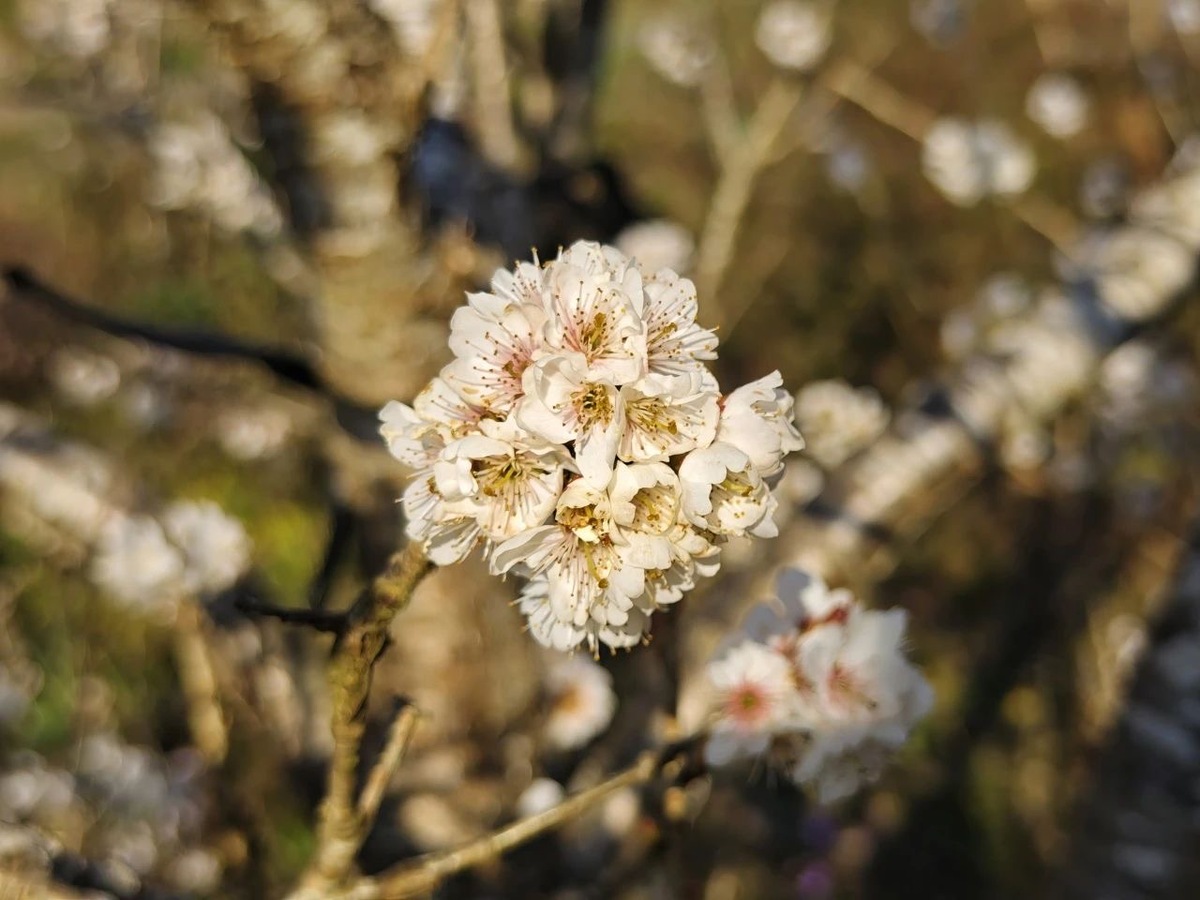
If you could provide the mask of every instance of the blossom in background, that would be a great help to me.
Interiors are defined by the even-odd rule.
[[[680,18],[665,16],[654,19],[642,26],[637,37],[638,47],[646,61],[664,80],[681,87],[695,87],[701,82],[716,56],[716,49],[711,39],[703,31]]]
[[[932,707],[932,693],[926,681],[902,652],[907,618],[903,610],[866,611],[848,590],[831,590],[819,579],[790,568],[778,578],[779,604],[755,608],[744,623],[743,636],[706,668],[712,694],[710,735],[705,748],[706,760],[715,767],[741,759],[767,756],[795,781],[813,788],[820,802],[827,803],[848,795],[878,775],[889,758],[906,740],[912,728]]]
[[[855,388],[840,380],[826,380],[809,383],[797,393],[795,403],[795,419],[807,440],[806,453],[825,468],[834,468],[862,450],[885,430],[891,415],[876,391],[870,388]]]
[[[1090,100],[1079,82],[1069,75],[1058,73],[1046,73],[1039,77],[1028,92],[1026,99],[1026,111],[1030,118],[1052,137],[1063,139],[1077,135],[1086,125],[1090,111]]]
[[[683,273],[690,269],[695,248],[695,242],[690,232],[681,225],[666,219],[653,219],[636,222],[626,227],[614,238],[614,245],[625,255],[635,260],[644,270],[653,271],[668,269]]]
[[[249,537],[240,522],[224,513],[218,505],[210,501],[182,501],[173,504],[164,511],[163,518],[166,533],[182,554],[183,564],[181,583],[187,593],[215,592],[230,587],[249,568],[251,546]]]
[[[615,248],[579,241],[545,264],[527,263],[496,273],[489,292],[473,293],[451,319],[450,347],[455,357],[410,405],[392,401],[380,412],[381,432],[392,454],[414,472],[402,498],[409,536],[440,566],[456,562],[481,545],[494,574],[513,573],[529,580],[517,602],[538,642],[559,649],[633,646],[646,636],[652,612],[672,603],[719,568],[720,546],[732,535],[774,536],[775,486],[787,454],[804,446],[793,420],[793,401],[776,372],[724,396],[705,363],[716,356],[717,336],[698,324],[694,285],[670,269],[649,270]]]
[[[55,352],[49,362],[48,376],[55,391],[70,403],[83,407],[91,407],[113,396],[119,388],[121,381],[121,371],[116,362],[110,358],[81,348],[66,347]]]
[[[922,166],[925,175],[946,198],[959,206],[972,206],[988,195],[1009,196],[1023,193],[1031,184],[1037,169],[1036,159],[1028,145],[1014,134],[1005,123],[987,118],[976,122],[949,117],[937,120],[924,138],[922,149]]]
[[[602,732],[611,722],[616,706],[611,676],[602,666],[584,657],[570,656],[554,658],[546,671],[545,682],[550,702],[550,710],[543,727],[543,733],[550,746],[560,750],[571,750],[582,746]]]
[[[112,597],[125,605],[143,609],[171,603],[176,599],[184,564],[182,556],[177,548],[171,544],[159,523],[149,516],[115,516],[106,523],[101,533],[91,565],[91,577],[94,583]]]
[[[144,609],[170,606],[182,596],[223,590],[233,584],[250,566],[250,541],[241,523],[227,515],[214,503],[182,501],[166,508],[161,521],[145,515],[113,516],[102,527],[91,565],[91,579],[98,587],[123,604]]]
[[[832,15],[824,5],[806,0],[777,0],[768,4],[760,13],[755,32],[755,40],[759,48],[768,59],[777,66],[798,71],[807,71],[818,63],[830,46],[832,35]]]

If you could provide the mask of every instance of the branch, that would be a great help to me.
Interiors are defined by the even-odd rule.
[[[557,806],[514,823],[458,849],[428,854],[366,881],[362,898],[404,898],[426,895],[451,876],[495,859],[507,852],[576,818],[620,790],[648,784],[698,744],[704,735],[697,735],[659,751],[647,751],[631,766],[598,785],[566,799]]]
[[[345,889],[355,878],[354,861],[370,827],[357,798],[358,771],[366,722],[367,699],[374,667],[386,644],[388,631],[395,616],[407,606],[417,585],[433,568],[417,544],[410,544],[392,557],[385,572],[378,576],[350,610],[345,629],[338,637],[329,666],[328,676],[331,692],[333,747],[325,796],[318,813],[316,853],[292,898],[320,898]]]
[[[380,756],[368,777],[359,799],[358,810],[360,818],[369,827],[375,820],[388,784],[406,755],[419,723],[421,715],[418,708],[405,701],[401,701],[401,705],[390,729],[387,741]]]
[[[1195,652],[1200,643],[1200,523],[1196,523],[1187,549],[1182,555],[1164,616],[1154,631],[1132,685],[1127,706],[1103,753],[1090,800],[1078,812],[1079,829],[1056,895],[1071,898],[1105,896],[1130,899],[1173,896],[1194,896],[1194,848],[1200,832],[1195,815],[1200,805],[1200,723],[1193,711],[1200,674]]]
[[[235,608],[249,616],[274,618],[285,623],[306,626],[318,631],[340,635],[344,632],[347,625],[347,614],[343,612],[332,612],[320,609],[283,607],[263,602],[251,597],[240,596],[234,602]]]

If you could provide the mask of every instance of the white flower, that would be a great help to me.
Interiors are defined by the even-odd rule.
[[[579,354],[546,357],[525,372],[525,395],[515,414],[518,422],[534,434],[546,440],[559,443],[574,442],[577,464],[584,477],[601,486],[608,482],[624,428],[624,407],[621,394],[612,381],[596,374]]]
[[[820,579],[791,568],[780,574],[777,605],[755,609],[746,620],[743,640],[708,667],[707,678],[714,691],[706,758],[714,766],[746,756],[769,754],[799,783],[813,786],[820,803],[832,802],[877,776],[892,753],[904,743],[916,722],[929,712],[933,699],[928,685],[902,652],[907,617],[903,611],[876,612],[864,610],[847,590],[830,590]]]
[[[697,371],[680,375],[651,374],[621,388],[621,404],[624,420],[616,455],[626,462],[644,462],[665,461],[669,458],[711,444],[716,434],[720,414],[719,397],[715,385]]]
[[[925,136],[922,149],[922,164],[925,175],[951,202],[963,206],[971,206],[987,195],[1013,195],[1023,193],[1030,185],[1036,172],[1036,160],[1029,146],[1016,137],[1008,126],[996,120],[969,121],[953,118],[945,118],[936,122]]]
[[[579,242],[562,254],[548,277],[544,294],[546,306],[545,340],[548,347],[565,354],[580,354],[586,362],[586,368],[591,377],[609,379],[617,385],[638,379],[646,370],[646,331],[639,316],[639,303],[644,289],[640,270],[614,248]]]
[[[251,543],[242,523],[227,515],[214,503],[208,501],[192,502],[177,502],[165,510],[163,518],[166,533],[183,554],[184,562],[182,582],[186,590],[192,593],[220,591],[232,585],[249,568]]]
[[[682,87],[694,87],[700,83],[716,55],[716,51],[711,38],[681,19],[664,16],[647,23],[639,31],[637,38],[638,47],[646,60],[663,79]]]
[[[801,71],[807,71],[816,65],[824,55],[831,42],[831,16],[828,9],[818,3],[801,0],[776,0],[765,7],[760,14],[755,33],[756,43],[767,58],[779,67]]]
[[[524,394],[522,377],[541,345],[541,331],[545,321],[545,313],[539,304],[507,300],[494,294],[468,294],[468,305],[457,309],[451,321],[450,347],[457,359],[445,369],[443,377],[460,395],[474,404],[499,414],[507,414]]]
[[[1069,75],[1058,73],[1046,73],[1039,77],[1026,96],[1026,111],[1029,117],[1053,137],[1062,139],[1071,137],[1079,133],[1086,124],[1090,110],[1090,101],[1079,82]]]
[[[878,394],[870,388],[855,389],[839,379],[809,383],[796,395],[795,412],[796,421],[807,442],[805,451],[825,468],[834,468],[863,449],[882,433],[888,424],[890,415]]]
[[[583,746],[603,731],[611,721],[616,707],[611,675],[600,665],[582,656],[569,656],[555,659],[547,670],[545,680],[550,702],[550,711],[543,728],[543,733],[550,746],[560,750],[570,750]]]
[[[703,368],[703,361],[715,359],[718,340],[714,332],[699,326],[697,320],[698,304],[694,284],[669,270],[661,270],[644,281],[644,298],[638,311],[645,324],[647,362],[650,373],[667,374],[685,374]]]
[[[694,526],[724,535],[753,535],[759,537],[774,537],[778,532],[772,516],[778,504],[746,453],[729,443],[715,443],[686,456],[680,467],[679,475],[683,490],[683,513]]]
[[[735,390],[724,399],[716,440],[731,444],[747,454],[761,477],[770,478],[782,470],[785,455],[804,448],[804,441],[794,423],[793,398],[782,386],[782,375],[777,371]]]
[[[705,748],[705,758],[710,765],[719,766],[740,758],[760,756],[766,751],[773,737],[794,715],[791,706],[796,692],[792,679],[792,667],[786,657],[759,643],[744,641],[708,667],[707,676],[714,692],[715,722]]]
[[[380,410],[380,432],[393,456],[412,472],[402,498],[407,533],[437,565],[455,563],[480,544],[493,572],[528,578],[518,603],[536,640],[556,649],[630,647],[645,639],[651,615],[718,570],[722,543],[731,535],[774,536],[776,503],[763,476],[776,480],[784,454],[800,445],[790,418],[791,404],[777,373],[728,396],[723,424],[720,388],[704,363],[716,356],[717,336],[698,325],[695,287],[666,267],[651,274],[616,248],[579,241],[547,263],[522,263],[493,277],[490,292],[471,294],[451,322],[453,359],[410,405],[393,401]],[[720,426],[726,439],[714,444]]]
[[[488,538],[500,541],[542,524],[554,510],[562,489],[565,467],[571,465],[569,456],[561,445],[548,443],[524,432],[511,421],[502,422],[484,421],[481,425],[482,434],[467,435],[448,444],[441,452],[433,468],[435,486],[449,513],[474,517]]]
[[[178,598],[184,569],[184,561],[180,553],[168,540],[161,526],[149,516],[114,516],[103,527],[91,566],[91,577],[97,586],[124,604],[144,608],[160,605],[170,605]]]

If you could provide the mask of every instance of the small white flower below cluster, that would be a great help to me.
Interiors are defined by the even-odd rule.
[[[549,745],[558,750],[570,750],[581,747],[608,727],[616,708],[616,698],[612,688],[611,675],[600,665],[582,656],[571,656],[556,658],[548,668],[545,680],[550,702],[550,710],[542,730]]]
[[[1063,139],[1071,137],[1079,133],[1087,123],[1090,111],[1089,97],[1077,80],[1071,76],[1060,73],[1046,73],[1036,80],[1026,97],[1026,111],[1030,118],[1052,137]]]
[[[811,787],[822,804],[847,796],[874,779],[932,706],[932,689],[903,653],[906,619],[904,610],[872,611],[864,609],[848,590],[829,590],[822,581],[797,570],[785,570],[778,580],[779,605],[760,606],[751,613],[744,626],[745,637],[708,665],[707,676],[712,692],[710,735],[705,748],[706,761],[714,766],[766,756],[798,783]]]
[[[772,487],[782,471],[784,455],[804,445],[792,420],[792,402],[777,371],[724,396],[704,363],[716,357],[717,337],[697,323],[695,286],[668,268],[650,272],[612,247],[580,241],[544,265],[527,263],[495,273],[490,292],[472,294],[451,320],[450,347],[455,357],[410,406],[392,401],[380,412],[382,434],[394,456],[415,472],[403,496],[408,533],[439,566],[459,561],[480,544],[494,574],[514,573],[529,579],[518,602],[537,641],[557,649],[631,647],[646,637],[652,612],[678,601],[696,582],[718,570],[721,546],[730,536],[772,537],[776,532]]]
[[[877,392],[870,388],[855,388],[840,379],[811,382],[799,391],[795,400],[795,415],[797,424],[806,438],[806,454],[827,469],[836,467],[864,449],[886,429],[890,419],[890,413]]]
[[[1031,185],[1037,168],[1036,160],[1030,147],[1013,133],[1003,122],[987,119],[976,122],[955,118],[944,118],[934,124],[925,137],[922,149],[922,163],[924,174],[947,199],[960,206],[972,206],[988,195],[1010,196],[1022,193]]]
[[[56,351],[49,361],[48,376],[55,391],[71,404],[82,407],[91,407],[113,396],[121,385],[121,372],[117,363],[110,358],[81,348],[68,347]]]
[[[799,71],[808,71],[819,62],[830,46],[832,34],[832,18],[829,10],[823,5],[805,0],[776,0],[764,8],[759,17],[755,33],[755,40],[759,48],[770,61],[779,67]]]

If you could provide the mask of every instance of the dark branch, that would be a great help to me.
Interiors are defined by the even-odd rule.
[[[332,612],[318,609],[283,607],[263,602],[251,597],[242,596],[235,600],[235,607],[244,614],[254,617],[271,617],[285,623],[301,625],[315,630],[341,636],[346,627],[348,620],[345,612]]]

